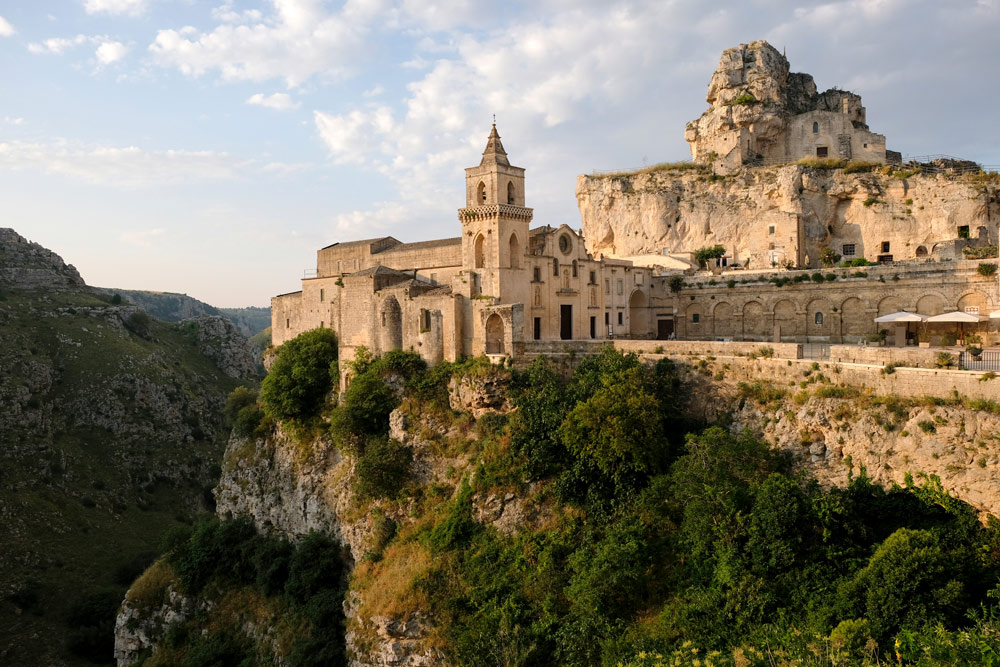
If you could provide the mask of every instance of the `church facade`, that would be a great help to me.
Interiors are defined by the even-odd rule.
[[[600,340],[615,337],[643,338],[668,337],[672,330],[672,317],[657,317],[653,294],[653,270],[625,260],[596,259],[587,252],[583,237],[567,225],[530,228],[534,212],[525,205],[525,169],[511,165],[494,124],[479,165],[466,169],[466,202],[458,212],[460,237],[406,244],[389,237],[333,244],[317,251],[316,277],[303,278],[301,291],[272,298],[272,339],[275,346],[316,327],[332,328],[338,335],[341,359],[351,359],[360,345],[379,355],[394,349],[414,350],[431,363],[479,355],[518,356],[529,341]]]

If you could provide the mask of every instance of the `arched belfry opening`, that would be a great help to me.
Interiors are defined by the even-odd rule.
[[[504,354],[504,328],[503,321],[500,315],[494,313],[487,319],[486,326],[486,353],[490,355],[497,355]]]
[[[512,181],[508,181],[507,190],[507,203],[511,205],[515,204],[515,190],[514,185]]]
[[[520,268],[520,260],[521,250],[519,241],[516,234],[512,233],[509,240],[509,268],[516,269]]]
[[[381,312],[380,333],[382,352],[401,349],[403,345],[402,322],[402,315],[401,308],[397,300],[394,296],[390,296],[383,303]]]
[[[484,182],[480,181],[478,185],[477,192],[477,198],[476,200],[479,205],[485,205],[487,201],[487,194],[486,187]]]
[[[476,239],[474,246],[474,262],[475,268],[484,268],[485,264],[485,237],[481,234],[479,234]]]

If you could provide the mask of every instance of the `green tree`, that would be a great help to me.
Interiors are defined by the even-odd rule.
[[[705,267],[708,261],[708,260],[722,258],[726,252],[725,246],[721,245],[701,247],[695,251],[694,256],[700,267]]]
[[[960,607],[964,593],[962,583],[952,577],[961,571],[961,563],[956,564],[940,543],[936,535],[928,530],[915,530],[900,528],[893,533],[878,547],[866,566],[857,572],[852,581],[845,585],[843,592],[853,603],[855,609],[870,621],[873,636],[880,641],[885,642],[902,627],[918,628],[950,619]]]
[[[664,443],[657,399],[644,387],[644,370],[637,366],[621,372],[603,376],[601,388],[596,390],[590,398],[574,407],[560,426],[560,436],[567,449],[577,458],[591,464],[619,486],[637,476],[652,473],[662,454],[661,449]]]
[[[260,398],[267,415],[278,420],[306,419],[318,413],[337,379],[331,375],[331,366],[337,359],[337,337],[331,330],[322,328],[308,331],[285,343],[279,349],[277,357],[262,384]]]

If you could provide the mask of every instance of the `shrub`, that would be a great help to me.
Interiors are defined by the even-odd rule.
[[[348,388],[341,397],[341,405],[332,412],[331,419],[331,433],[339,446],[346,446],[357,451],[361,450],[366,436],[388,434],[390,412],[399,404],[399,400],[383,380],[374,373],[366,372],[354,378]]]
[[[936,433],[936,424],[932,421],[927,420],[923,420],[918,423],[918,427],[925,433],[929,434]]]
[[[730,279],[726,281],[726,286],[731,289],[735,287],[736,283],[736,281],[732,279]]]
[[[866,207],[870,207],[876,204],[882,203],[881,201],[875,197],[869,197],[864,200],[863,205]]]
[[[331,367],[337,359],[337,338],[333,331],[322,327],[304,333],[285,343],[278,349],[278,353],[269,373],[262,383],[260,397],[265,414],[278,420],[304,419],[317,415],[336,379],[331,376]]]
[[[684,286],[684,282],[682,276],[676,275],[671,277],[668,281],[668,286],[672,292],[679,292]]]
[[[749,92],[745,92],[740,95],[726,104],[730,106],[748,105],[757,103],[757,99]]]
[[[874,167],[878,166],[877,163],[858,161],[850,161],[844,168],[844,174],[857,173],[864,173],[871,172]]]
[[[137,310],[130,314],[124,323],[126,328],[134,334],[142,338],[148,338],[150,335],[151,318],[145,311]]]
[[[112,296],[111,300],[111,304],[114,305],[120,305],[122,302],[122,298],[120,294],[116,293]]]
[[[712,246],[708,246],[697,249],[694,253],[694,257],[695,259],[701,267],[705,267],[708,261],[707,260],[720,258],[724,256],[726,251],[724,245],[716,245]]]
[[[817,283],[821,283],[825,281],[825,277],[822,273],[818,272],[814,272],[811,276],[812,281]]]
[[[977,271],[979,275],[986,276],[992,276],[996,274],[998,266],[996,263],[981,262],[977,267]]]
[[[834,266],[841,259],[841,255],[837,253],[829,246],[826,246],[821,250],[820,257],[823,266],[828,267]]]
[[[840,169],[846,166],[847,162],[843,159],[831,158],[803,158],[794,163],[797,165],[819,169],[831,170]]]
[[[394,497],[399,493],[408,476],[413,457],[410,449],[396,440],[377,436],[368,439],[355,465],[355,474],[357,478],[356,489],[361,496],[367,498],[377,498]]]

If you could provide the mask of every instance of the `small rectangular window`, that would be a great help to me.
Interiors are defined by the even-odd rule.
[[[844,244],[842,247],[842,255],[847,256],[854,256],[856,252],[855,248],[856,248],[855,244]]]
[[[824,158],[828,157],[828,147],[822,146],[816,148],[816,157],[820,158]]]
[[[622,325],[623,323],[623,313],[618,311],[617,315],[617,319],[618,325]]]
[[[533,320],[533,336],[534,340],[540,340],[541,336],[541,318],[536,316]]]
[[[605,282],[605,290],[606,294],[610,294],[610,279],[606,279]]]
[[[557,258],[553,258],[553,275],[557,277],[558,277],[559,273],[559,262]]]
[[[594,271],[590,271],[590,284],[596,284],[596,272]]]
[[[768,228],[768,234],[770,235],[774,235],[775,233],[775,227],[774,225],[770,225]]]
[[[533,267],[533,282],[541,282],[541,271],[540,267],[535,266],[537,267]]]
[[[578,277],[578,264],[576,260],[573,260],[572,265],[572,275],[574,278]]]
[[[596,317],[592,316],[590,318],[590,338],[592,339],[596,338]]]
[[[884,240],[881,244],[881,252],[886,253],[890,252],[890,242]]]
[[[321,288],[320,291],[320,299],[319,297],[320,302],[323,302],[324,300],[324,296],[325,294],[324,289]]]
[[[429,331],[431,328],[431,314],[430,310],[422,310],[422,327],[425,331]]]
[[[617,284],[617,294],[619,295],[623,295],[623,281],[618,279]]]
[[[696,324],[700,322],[700,314],[698,313],[693,313],[692,316],[692,323]]]
[[[606,312],[605,315],[604,322],[606,326],[610,324],[610,313]]]
[[[970,228],[968,225],[964,225],[957,228],[957,234],[959,239],[970,239]]]
[[[324,328],[325,326],[325,325],[324,321],[321,321],[320,324],[320,328]]]
[[[290,328],[290,319],[286,319],[286,329],[289,328]]]

